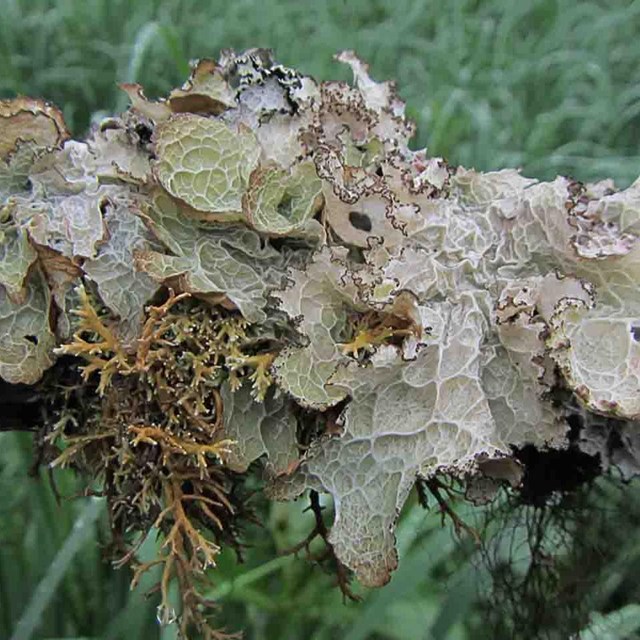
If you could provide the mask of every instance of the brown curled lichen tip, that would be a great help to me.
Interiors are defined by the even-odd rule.
[[[0,160],[6,160],[16,149],[20,143],[33,143],[36,147],[49,148],[56,147],[70,137],[61,112],[55,107],[41,100],[23,97],[11,100],[0,100]]]

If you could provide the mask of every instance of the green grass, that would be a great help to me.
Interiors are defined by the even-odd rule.
[[[20,93],[43,96],[60,105],[75,133],[82,134],[92,113],[113,111],[127,104],[116,88],[117,81],[141,81],[151,95],[160,94],[186,79],[189,58],[215,56],[222,47],[272,46],[281,61],[322,79],[349,77],[331,58],[337,50],[352,48],[370,62],[375,78],[395,78],[419,126],[418,143],[456,163],[487,170],[508,166],[522,166],[527,174],[548,179],[560,172],[586,180],[611,176],[624,186],[637,177],[640,154],[637,142],[640,129],[640,2],[616,1],[534,0],[526,2],[507,0],[392,0],[324,0],[317,2],[270,0],[140,0],[1,0],[0,33],[0,95]]]
[[[438,2],[423,0],[259,0],[0,0],[0,96],[23,94],[46,98],[61,107],[74,134],[83,135],[93,118],[125,108],[126,100],[115,84],[120,81],[141,81],[150,96],[161,95],[187,78],[189,58],[216,56],[221,48],[272,47],[280,61],[321,79],[350,79],[347,70],[331,60],[334,52],[351,48],[370,63],[375,79],[395,79],[418,128],[417,144],[458,164],[485,170],[518,165],[529,175],[546,179],[561,173],[588,180],[612,177],[624,187],[640,174],[640,2],[553,0],[450,0]],[[364,603],[344,605],[328,574],[292,557],[277,557],[277,551],[303,538],[311,523],[301,504],[261,506],[265,528],[249,531],[246,564],[239,567],[228,553],[221,558],[212,593],[222,604],[221,620],[231,629],[245,628],[247,638],[312,639],[460,640],[492,636],[481,624],[475,599],[487,576],[469,558],[473,550],[455,545],[450,532],[439,528],[439,519],[412,505],[405,513],[399,528],[401,566],[388,587],[365,595]],[[128,573],[111,569],[103,560],[107,526],[98,504],[65,500],[58,506],[45,474],[38,480],[26,476],[30,462],[29,437],[0,433],[0,638],[35,638],[168,639],[174,636],[154,623],[156,600],[128,593]],[[617,637],[614,622],[628,634],[637,628],[638,610],[625,608],[638,594],[633,578],[640,557],[634,545],[621,548],[620,562],[607,573],[609,595],[586,637]],[[58,479],[63,496],[78,490],[69,475]],[[141,552],[152,555],[153,540]]]
[[[23,434],[0,433],[0,606],[0,638],[23,640],[31,638],[80,637],[102,637],[120,640],[125,634],[108,635],[108,631],[116,626],[120,614],[126,610],[129,597],[129,576],[125,571],[116,572],[104,560],[104,551],[108,542],[106,510],[100,500],[70,499],[81,489],[70,473],[56,474],[56,487],[62,497],[59,505],[45,472],[31,478],[28,473],[33,461],[30,436]],[[141,639],[157,637],[153,603],[145,603],[139,594],[135,599],[135,607],[129,607],[127,626],[132,631],[139,628]]]

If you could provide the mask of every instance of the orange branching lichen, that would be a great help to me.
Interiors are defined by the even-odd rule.
[[[394,330],[390,327],[377,327],[372,329],[366,328],[360,329],[355,336],[353,340],[348,343],[341,345],[342,350],[345,355],[352,355],[356,357],[362,352],[370,352],[374,350],[376,346],[382,344],[394,335]]]
[[[404,310],[397,301],[391,312],[383,313],[371,311],[362,315],[356,314],[350,332],[353,337],[347,342],[340,345],[343,354],[358,358],[374,352],[377,347],[395,341],[400,343],[409,336],[420,337],[422,328],[411,321],[410,317],[404,317]]]
[[[71,342],[60,347],[59,353],[82,357],[87,363],[82,369],[83,378],[87,381],[94,372],[98,372],[100,379],[97,392],[102,395],[116,373],[126,375],[134,371],[127,355],[124,351],[119,340],[110,328],[104,324],[90,300],[84,286],[79,286],[78,291],[80,302],[80,307],[72,312],[79,320],[79,326],[74,334]]]
[[[213,309],[170,290],[162,304],[148,306],[135,352],[127,352],[95,307],[83,287],[79,291],[80,308],[74,313],[81,321],[70,342],[60,350],[62,354],[78,356],[88,363],[80,369],[86,384],[97,371],[95,414],[83,424],[68,407],[46,440],[63,448],[51,462],[52,466],[73,466],[84,469],[103,483],[110,509],[115,540],[124,539],[133,521],[145,537],[154,528],[161,532],[164,539],[158,560],[136,567],[133,583],[137,583],[141,574],[156,564],[163,564],[162,577],[158,586],[162,599],[160,619],[165,623],[174,618],[169,586],[174,579],[179,586],[180,604],[177,611],[180,631],[186,639],[192,631],[214,640],[229,637],[209,624],[211,605],[200,593],[206,569],[214,565],[221,541],[237,546],[236,521],[246,511],[241,504],[235,505],[230,493],[235,481],[223,467],[232,441],[218,436],[222,427],[223,403],[218,387],[226,374],[239,379],[248,378],[263,390],[270,384],[267,371],[274,357],[272,353],[244,355],[243,349],[250,342],[249,325],[229,312]],[[135,549],[125,550],[121,561],[135,561]]]
[[[201,591],[205,569],[214,567],[221,547],[205,534],[191,506],[195,505],[198,512],[208,520],[209,526],[223,530],[226,525],[213,509],[224,510],[233,515],[233,508],[220,490],[214,492],[215,498],[207,496],[206,489],[210,493],[215,484],[204,485],[197,479],[188,477],[193,491],[187,494],[184,489],[185,476],[177,470],[162,482],[162,497],[165,507],[158,515],[153,526],[164,533],[164,541],[161,546],[159,558],[147,563],[138,564],[135,568],[132,587],[136,586],[143,574],[154,566],[162,565],[161,577],[158,586],[161,596],[158,618],[164,625],[173,622],[179,613],[179,628],[183,638],[189,637],[192,630],[212,640],[234,637],[210,625],[209,617],[215,603],[203,596]],[[170,584],[175,579],[179,586],[180,609],[176,612],[172,603]]]
[[[240,352],[236,354],[232,355],[227,358],[230,372],[230,380],[232,389],[237,389],[241,384],[242,379],[237,375],[240,373],[246,373],[247,370],[254,370],[248,375],[248,379],[252,382],[252,395],[256,400],[263,401],[267,392],[273,381],[270,371],[274,360],[277,354],[272,352],[261,353],[254,355],[245,355]]]
[[[167,300],[161,305],[148,307],[147,312],[148,317],[144,324],[138,343],[136,355],[136,367],[137,371],[143,371],[147,369],[147,360],[149,353],[152,344],[156,343],[161,339],[163,334],[168,329],[167,324],[164,320],[169,311],[174,305],[190,296],[189,292],[184,292],[178,295],[170,288]]]
[[[161,460],[163,464],[167,464],[169,456],[173,454],[178,454],[186,456],[195,456],[200,473],[204,476],[208,465],[206,456],[214,456],[222,461],[230,442],[225,440],[210,444],[199,443],[175,436],[160,427],[150,426],[138,426],[132,425],[127,430],[134,435],[131,445],[135,446],[142,442],[155,446],[160,445],[162,452]]]

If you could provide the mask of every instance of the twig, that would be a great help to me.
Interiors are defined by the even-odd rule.
[[[359,601],[362,599],[352,591],[349,585],[350,579],[349,569],[342,563],[336,555],[333,546],[329,540],[329,532],[322,516],[322,512],[323,508],[320,503],[318,491],[311,490],[309,495],[310,499],[310,504],[305,511],[310,510],[313,512],[315,524],[311,532],[299,543],[290,548],[285,550],[280,553],[281,556],[295,554],[304,549],[308,559],[319,563],[329,558],[334,561],[337,581],[338,586],[343,594],[343,597],[352,601]],[[310,550],[310,544],[317,537],[321,538],[325,545],[324,551],[314,556]]]
[[[446,488],[438,479],[434,477],[422,481],[428,490],[437,502],[441,513],[442,525],[444,526],[447,515],[453,523],[456,534],[460,537],[463,530],[470,535],[477,546],[481,546],[481,540],[477,531],[462,520],[451,507],[445,498],[441,495],[441,490],[446,492],[449,498],[451,497]],[[422,497],[420,497],[420,501],[423,506],[427,505],[426,496],[424,493],[424,487],[421,487],[421,482],[417,482],[418,492],[422,491]]]

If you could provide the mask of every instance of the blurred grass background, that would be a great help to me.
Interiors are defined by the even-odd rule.
[[[395,78],[419,127],[418,144],[459,164],[480,169],[521,166],[527,174],[551,179],[558,172],[586,180],[604,176],[615,177],[622,186],[638,177],[640,114],[640,2],[619,1],[531,0],[522,3],[509,0],[327,0],[315,2],[278,0],[0,0],[0,95],[31,94],[48,98],[61,107],[75,134],[83,134],[93,113],[125,108],[126,100],[116,87],[116,81],[142,82],[150,95],[161,94],[186,79],[189,59],[217,55],[220,48],[273,47],[280,61],[321,79],[350,77],[342,65],[332,62],[333,53],[351,47],[370,63],[375,78]]]
[[[190,58],[215,57],[221,48],[272,47],[280,61],[321,79],[350,79],[347,70],[331,60],[334,53],[348,47],[369,62],[375,79],[395,79],[418,128],[416,146],[427,146],[433,155],[445,155],[451,163],[486,170],[519,165],[527,175],[547,179],[561,173],[585,180],[613,177],[620,187],[630,184],[640,172],[640,2],[553,0],[446,0],[320,0],[316,2],[269,0],[0,0],[0,97],[22,94],[45,98],[59,105],[75,135],[82,136],[93,119],[127,107],[117,81],[142,82],[149,96],[161,95],[187,78]],[[400,568],[386,589],[364,594],[364,602],[344,605],[331,577],[295,558],[278,556],[276,552],[302,539],[312,524],[302,502],[285,505],[257,505],[265,519],[264,528],[247,531],[246,565],[238,566],[230,555],[224,555],[215,573],[214,594],[222,604],[221,620],[232,630],[245,629],[247,638],[302,639],[459,640],[506,637],[482,624],[490,575],[472,545],[457,543],[448,528],[442,529],[437,515],[410,504],[399,525]],[[98,500],[56,501],[45,475],[27,477],[31,459],[29,435],[0,433],[0,638],[150,639],[175,638],[172,628],[160,629],[155,621],[155,601],[128,591],[129,574],[111,569],[102,559],[108,539],[104,507]],[[627,521],[616,524],[619,514],[612,509],[607,536],[617,532],[616,562],[608,564],[590,628],[579,636],[589,640],[634,638],[640,624],[638,610],[640,551],[635,530],[619,536],[640,512],[637,485],[617,488]],[[67,497],[79,489],[72,476],[59,475],[60,492]],[[479,521],[481,510],[468,510],[464,517]],[[153,556],[153,539],[141,551]]]

